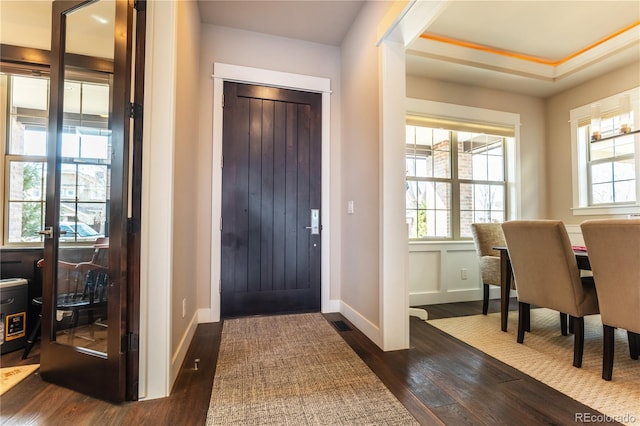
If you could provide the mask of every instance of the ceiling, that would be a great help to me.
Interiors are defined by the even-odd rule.
[[[407,74],[427,77],[462,84],[491,88],[545,98],[627,64],[640,61],[640,1],[591,0],[577,1],[467,1],[447,1],[443,8],[424,30],[425,37],[418,38],[407,46]],[[321,1],[298,0],[286,1],[222,1],[198,0],[202,22],[274,35],[339,46],[365,1]]]
[[[339,46],[365,1],[359,0],[248,0],[198,0],[200,13],[202,22],[211,24],[303,40],[324,44]]]

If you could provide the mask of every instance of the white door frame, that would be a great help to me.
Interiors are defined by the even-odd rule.
[[[330,298],[330,276],[331,271],[330,256],[330,183],[330,79],[324,78],[214,62],[213,113],[212,185],[211,286],[210,312],[207,318],[199,318],[200,322],[212,321],[216,322],[220,321],[220,257],[221,239],[222,171],[223,109],[223,87],[225,81],[230,81],[321,93],[322,97],[322,134],[321,183],[322,187],[321,204],[322,231],[321,236],[321,312],[337,312],[339,308],[339,301]]]

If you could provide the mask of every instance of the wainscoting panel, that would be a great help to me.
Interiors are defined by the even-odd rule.
[[[435,242],[413,243],[409,244],[409,273],[410,305],[415,306],[463,301],[478,300],[482,299],[482,290],[478,258],[472,241],[458,241],[456,242]],[[491,297],[499,297],[499,289],[497,288],[491,293]]]
[[[452,241],[450,242],[413,242],[409,244],[409,255],[408,268],[410,299],[410,306],[418,306],[434,304],[478,300],[482,300],[482,285],[479,267],[479,260],[472,241]],[[573,245],[584,245],[584,241],[579,224],[566,224],[570,240]],[[495,286],[490,286],[490,298],[500,298],[500,288]],[[516,292],[512,290],[512,297]],[[588,271],[582,273],[588,275]]]
[[[478,290],[481,278],[478,262],[478,257],[474,247],[470,248],[457,248],[447,249],[444,257],[445,263],[444,268],[447,272],[446,280],[449,292],[471,291]]]
[[[408,263],[409,263],[409,288],[410,294],[415,293],[427,293],[440,292],[441,288],[441,250],[429,250],[423,246],[423,250],[415,251],[410,251]]]

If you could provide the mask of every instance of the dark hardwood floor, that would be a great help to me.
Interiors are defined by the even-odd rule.
[[[416,318],[411,318],[411,346],[409,350],[383,352],[339,314],[326,314],[328,321],[343,321],[353,329],[339,332],[345,340],[417,419],[423,425],[492,425],[501,424],[552,425],[573,424],[577,413],[595,413],[591,409],[539,382],[451,337]],[[30,376],[0,398],[1,425],[201,425],[205,422],[220,341],[221,323],[199,325],[185,362],[171,395],[167,398],[114,405],[44,382],[36,375]],[[481,313],[481,302],[467,302],[452,304],[426,306],[431,319]],[[37,344],[27,360],[20,360],[21,350],[1,356],[2,367],[40,362]],[[490,313],[499,311],[498,300],[490,303]],[[193,367],[193,361],[196,357],[200,359],[197,371]]]

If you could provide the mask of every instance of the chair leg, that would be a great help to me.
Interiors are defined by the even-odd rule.
[[[577,318],[573,317],[574,328],[574,354],[573,367],[581,368],[583,356],[584,342],[584,317]]]
[[[640,345],[640,334],[628,331],[627,333],[629,344],[630,355],[631,359],[637,360],[639,359]]]
[[[488,311],[489,295],[489,285],[485,283],[483,283],[483,298],[482,313],[483,315],[487,315]]]
[[[609,381],[612,379],[612,374],[614,355],[614,340],[615,328],[607,325],[603,325],[603,356],[602,377],[604,380]]]
[[[574,334],[574,317],[570,316],[568,318],[568,331],[570,334]]]
[[[69,331],[68,342],[73,345],[73,341],[75,337],[75,333],[78,327],[79,319],[79,312],[76,308],[72,311],[71,318],[71,327]]]
[[[561,334],[562,336],[566,336],[568,335],[567,328],[567,314],[565,314],[561,312],[560,315],[560,320]]]
[[[29,335],[27,339],[27,344],[24,350],[21,358],[22,360],[26,359],[30,351],[34,345],[37,339],[40,332],[42,318],[42,314],[39,314],[38,318],[33,330]]]
[[[530,305],[527,303],[519,302],[519,310],[518,327],[517,342],[523,344],[525,331],[526,327],[529,322],[529,317]]]

